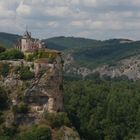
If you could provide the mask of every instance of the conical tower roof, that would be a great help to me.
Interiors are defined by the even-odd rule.
[[[24,34],[23,33],[23,38],[30,39],[31,37],[31,33],[30,33],[26,30]]]

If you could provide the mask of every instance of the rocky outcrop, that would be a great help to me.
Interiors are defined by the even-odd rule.
[[[11,109],[16,106],[13,119],[18,123],[31,123],[38,122],[44,112],[47,111],[51,113],[54,112],[58,112],[63,110],[63,99],[62,90],[63,86],[62,81],[62,69],[63,67],[61,55],[58,55],[54,60],[50,62],[49,59],[45,58],[38,59],[32,62],[28,62],[24,60],[11,61],[5,60],[0,62],[1,67],[3,68],[3,65],[7,66],[7,70],[6,72],[4,68],[5,73],[1,73],[0,80],[0,84],[5,87],[10,92],[9,96]],[[22,113],[22,108],[26,107],[25,106],[28,108],[26,112],[25,113],[24,108]],[[21,109],[19,112],[18,109],[19,105],[22,105]]]
[[[53,140],[80,140],[79,134],[73,129],[65,126],[62,127],[58,130],[60,131],[55,132],[53,135]]]
[[[96,68],[91,69],[86,67],[77,67],[73,66],[74,60],[74,59],[69,53],[68,56],[65,58],[69,58],[70,56],[70,59],[66,60],[64,67],[65,66],[64,70],[65,68],[65,73],[69,74],[80,75],[83,77],[85,77],[89,75],[93,74],[97,72],[99,73],[101,77],[106,75],[107,76],[112,77],[110,78],[125,76],[129,78],[127,79],[136,80],[140,79],[140,56],[137,56],[126,59],[124,59],[118,62],[113,66],[108,65],[106,64]]]

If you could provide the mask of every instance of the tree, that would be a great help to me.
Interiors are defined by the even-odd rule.
[[[29,130],[27,132],[23,132],[20,134],[18,136],[16,140],[51,140],[51,132],[50,128],[46,127],[48,126],[39,127],[41,126],[36,126],[34,127],[33,127]]]
[[[19,72],[20,76],[20,79],[23,80],[30,80],[34,78],[34,73],[30,71],[29,67],[22,67]]]
[[[8,96],[6,90],[2,87],[0,87],[0,110],[2,110],[8,107]]]
[[[19,59],[23,59],[24,58],[24,54],[20,51],[16,49],[7,49],[6,51],[1,53],[0,56],[0,60],[8,60]]]
[[[7,48],[4,48],[1,44],[0,47],[0,53],[4,52],[6,49]]]

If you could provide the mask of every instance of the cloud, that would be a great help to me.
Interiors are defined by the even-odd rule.
[[[54,21],[50,21],[52,22],[48,22],[48,26],[52,28],[57,28],[59,26],[58,22]]]
[[[98,0],[81,0],[81,3],[86,6],[92,7],[93,5],[93,7],[97,6],[97,5],[99,1],[100,0],[96,1]]]
[[[23,1],[22,1],[17,8],[16,11],[19,16],[27,16],[31,14],[31,7],[30,6],[23,3]]]
[[[71,12],[69,8],[64,6],[58,6],[60,7],[57,6],[55,7],[52,8],[52,7],[46,9],[45,12],[46,15],[49,16],[63,17],[67,16],[67,15],[71,14]]]
[[[63,35],[70,36],[79,36],[100,39],[112,38],[120,36],[125,38],[129,37],[133,39],[139,39],[140,33],[139,34],[140,26],[140,0],[0,0],[0,31],[10,32],[14,33],[18,33],[20,34],[24,32],[26,25],[28,26],[30,31],[32,32],[35,37],[44,38],[55,36]]]
[[[72,21],[71,24],[73,26],[76,28],[85,28],[86,26],[86,29],[98,29],[96,28],[100,29],[102,27],[103,23],[100,21],[84,20],[80,20],[82,21]]]

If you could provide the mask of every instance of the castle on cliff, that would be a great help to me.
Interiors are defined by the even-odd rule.
[[[31,53],[35,51],[35,50],[44,49],[45,48],[44,44],[45,43],[38,39],[33,39],[31,35],[31,33],[26,30],[21,39],[18,40],[15,46],[16,48],[17,49],[23,52],[24,53]]]

